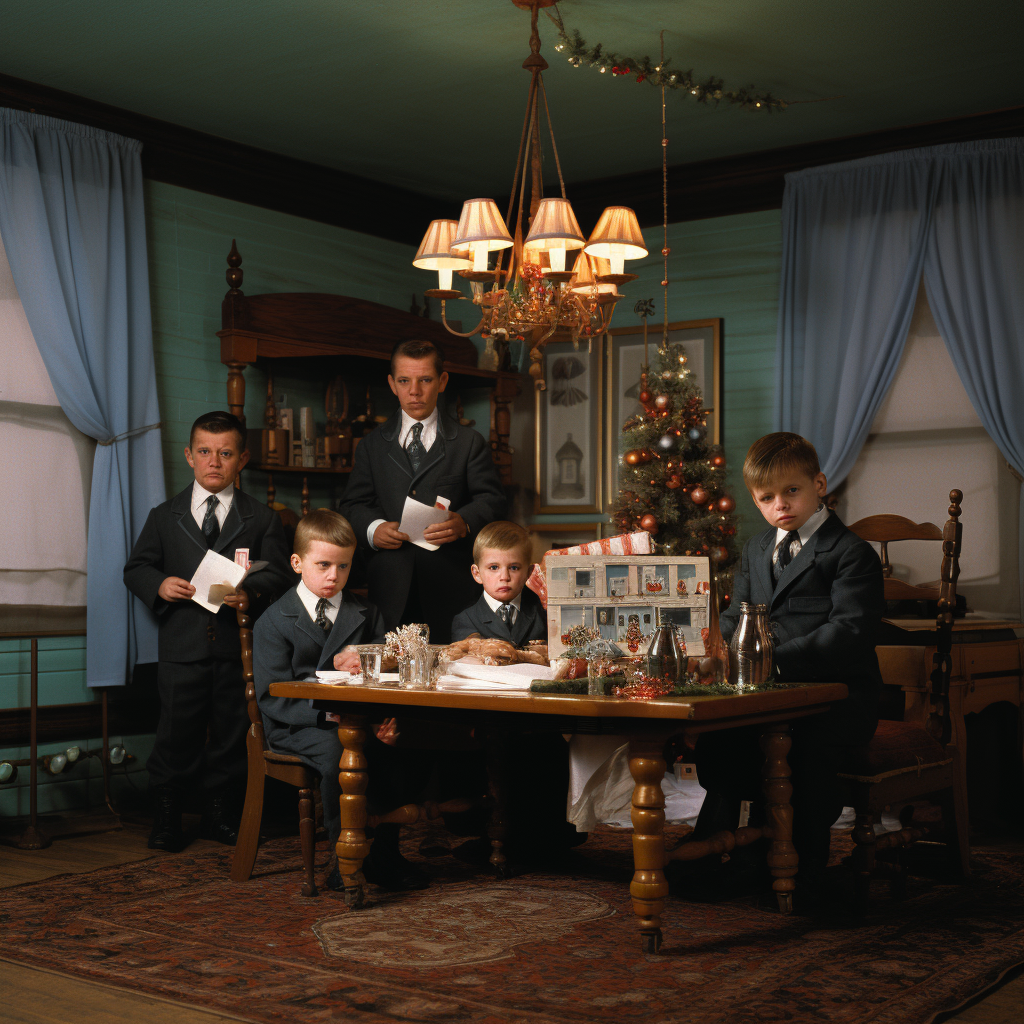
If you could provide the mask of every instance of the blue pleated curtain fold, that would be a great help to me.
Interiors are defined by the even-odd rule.
[[[787,174],[783,208],[783,252],[776,373],[776,429],[796,431],[815,443],[831,488],[851,471],[899,365],[922,275],[931,310],[973,407],[1006,461],[1024,476],[1024,275],[1024,139],[1007,139],[925,148]],[[1021,609],[1024,613],[1024,490],[1022,486],[1020,541]]]
[[[122,569],[149,510],[165,498],[152,337],[140,149],[137,141],[60,120],[0,108],[0,232],[25,313],[62,409],[78,429],[97,440],[89,508],[88,548],[87,679],[89,686],[123,685],[135,661],[156,661],[156,629],[154,617],[123,587]],[[55,500],[59,500],[59,481],[52,481]]]

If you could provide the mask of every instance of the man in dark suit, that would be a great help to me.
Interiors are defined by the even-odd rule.
[[[722,637],[728,641],[736,629],[742,602],[767,605],[776,640],[775,663],[781,680],[845,682],[850,696],[825,713],[794,722],[790,765],[793,772],[794,841],[800,857],[800,880],[814,885],[828,861],[830,827],[841,811],[836,776],[843,752],[869,741],[875,730],[882,682],[875,650],[884,604],[881,565],[872,547],[852,534],[822,502],[828,486],[812,445],[797,434],[777,433],[761,438],[749,450],[743,469],[745,484],[771,528],[746,542],[729,609],[721,615]],[[697,748],[698,772],[708,794],[698,822],[699,837],[718,829],[734,827],[740,799],[759,799],[760,756],[753,737],[739,737],[739,730],[702,736]]]
[[[389,384],[401,407],[389,420],[362,439],[356,451],[353,469],[339,511],[353,524],[361,550],[368,554],[369,597],[379,608],[389,629],[408,622],[427,622],[432,642],[448,643],[453,616],[474,601],[481,591],[470,575],[472,537],[487,523],[504,517],[507,502],[487,444],[479,433],[458,423],[441,412],[437,400],[448,382],[440,353],[431,342],[410,341],[398,344],[392,355]],[[431,507],[444,498],[450,505],[447,519],[426,529],[423,540],[439,546],[432,552],[412,543],[399,528],[407,496]]]
[[[157,681],[161,708],[155,744],[147,768],[157,801],[149,847],[173,851],[182,848],[181,798],[189,786],[201,787],[204,796],[202,836],[232,845],[236,838],[229,801],[233,788],[245,782],[245,735],[248,728],[236,610],[241,608],[256,617],[287,588],[287,543],[278,514],[234,487],[234,479],[248,459],[242,425],[233,415],[217,411],[197,418],[184,454],[196,477],[191,486],[150,512],[123,572],[126,586],[159,617]],[[189,581],[210,548],[233,561],[268,561],[268,566],[246,578],[244,587],[224,597],[224,604],[215,615],[190,599],[195,592]]]
[[[359,657],[353,645],[383,642],[385,627],[380,611],[351,594],[343,595],[357,541],[349,523],[336,511],[322,508],[311,511],[297,526],[291,564],[302,580],[267,611],[255,625],[253,651],[254,684],[269,746],[276,751],[296,754],[319,773],[325,826],[333,849],[341,833],[339,767],[342,750],[336,726],[304,700],[271,696],[268,689],[274,681],[306,679],[325,669],[359,672]],[[367,742],[363,751],[369,763],[369,801],[374,811],[385,812],[403,802],[401,795],[415,795],[415,783],[401,754],[389,745],[397,735],[394,720],[389,720]],[[398,853],[398,825],[378,825],[363,872],[368,880],[394,891],[424,888],[428,879]],[[325,883],[334,890],[342,888],[341,874],[336,867]]]
[[[483,638],[504,640],[520,648],[532,640],[547,640],[546,612],[537,595],[525,585],[531,570],[529,533],[521,526],[511,522],[499,521],[487,524],[474,540],[472,574],[484,591],[476,603],[460,612],[452,622],[452,639],[456,641],[476,636]]]

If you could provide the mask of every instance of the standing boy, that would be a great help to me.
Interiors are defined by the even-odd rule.
[[[475,604],[456,615],[452,625],[452,639],[456,641],[476,636],[504,640],[523,648],[530,640],[547,640],[546,613],[537,595],[525,585],[532,569],[529,534],[524,528],[512,522],[497,521],[483,527],[474,541],[471,571],[474,580],[483,586],[483,593]]]
[[[188,488],[151,511],[123,571],[126,586],[157,615],[159,622],[157,683],[161,705],[155,745],[147,766],[157,800],[149,848],[176,851],[182,848],[181,815],[183,793],[192,786],[202,789],[204,804],[200,835],[233,846],[238,834],[228,818],[230,792],[246,778],[245,735],[248,729],[236,608],[257,616],[287,588],[287,544],[278,514],[234,487],[235,477],[248,460],[245,434],[238,418],[218,410],[199,417],[193,424],[185,457],[196,478]],[[224,605],[215,615],[190,599],[195,592],[189,581],[210,548],[232,560],[267,561],[269,566],[247,577],[244,588],[224,597]]]
[[[341,830],[339,768],[342,749],[336,726],[325,720],[324,712],[312,709],[309,701],[271,696],[268,688],[274,681],[307,679],[323,668],[359,672],[359,656],[353,645],[383,642],[386,630],[379,610],[352,595],[343,595],[357,541],[350,524],[336,511],[320,508],[308,513],[297,525],[290,565],[302,578],[256,624],[254,631],[254,677],[257,700],[263,717],[268,745],[274,750],[297,754],[320,774],[324,821],[333,850]],[[364,751],[369,762],[369,799],[375,810],[386,812],[403,801],[390,797],[411,788],[401,777],[401,756],[386,743],[395,735],[394,720],[389,720],[367,743]],[[393,890],[425,888],[428,879],[398,853],[398,825],[378,825],[369,856],[362,867],[367,880]],[[336,891],[344,884],[336,867],[325,884]]]
[[[428,623],[432,642],[448,643],[453,616],[475,600],[480,591],[468,572],[472,559],[472,538],[485,524],[504,517],[507,502],[486,441],[479,433],[442,414],[437,402],[448,381],[440,352],[430,341],[400,342],[393,351],[388,382],[401,407],[389,420],[362,439],[356,451],[353,469],[339,511],[353,524],[360,547],[368,553],[369,598],[379,607],[388,628],[411,622]],[[445,498],[450,505],[447,519],[424,530],[424,540],[440,546],[433,552],[412,544],[399,527],[407,496],[430,507]]]
[[[746,542],[729,609],[721,617],[722,635],[727,641],[736,629],[741,602],[767,604],[776,640],[775,663],[782,681],[844,682],[850,696],[824,713],[795,721],[789,762],[793,773],[794,843],[800,856],[798,879],[813,895],[828,861],[831,826],[842,810],[836,776],[843,753],[870,740],[877,723],[877,704],[882,682],[874,646],[884,608],[882,568],[873,548],[850,532],[824,504],[827,483],[813,446],[798,434],[782,432],[764,436],[750,447],[742,471],[747,488],[770,528]],[[755,737],[730,731],[702,735],[697,747],[698,772],[708,794],[697,825],[698,838],[722,828],[735,828],[740,799],[760,799],[760,762]]]

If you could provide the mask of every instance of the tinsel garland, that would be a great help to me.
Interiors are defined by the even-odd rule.
[[[692,70],[678,71],[671,67],[671,58],[666,58],[655,63],[649,56],[638,57],[624,56],[605,49],[601,43],[588,47],[578,30],[574,29],[570,37],[556,8],[545,12],[558,29],[560,41],[555,50],[566,55],[568,60],[575,67],[587,66],[596,68],[602,73],[609,71],[615,76],[633,76],[638,83],[647,82],[655,86],[686,90],[697,102],[708,104],[725,100],[744,109],[771,113],[784,111],[790,104],[766,92],[759,91],[750,86],[736,90],[725,90],[723,79],[711,75],[703,83],[695,80]]]

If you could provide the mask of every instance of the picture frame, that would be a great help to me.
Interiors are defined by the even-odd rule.
[[[639,325],[635,327],[615,328],[609,331],[606,349],[606,435],[605,440],[606,462],[604,475],[606,483],[605,501],[610,508],[618,501],[620,459],[619,446],[622,425],[627,418],[643,410],[636,396],[639,391],[640,370],[644,359],[644,327]],[[708,414],[707,425],[709,443],[722,445],[722,374],[721,369],[722,317],[699,320],[672,322],[668,326],[670,344],[682,344],[688,359],[687,368],[695,375],[703,393]],[[653,364],[662,336],[663,325],[658,324],[647,327],[649,359]]]
[[[552,341],[545,346],[542,366],[547,389],[535,392],[535,513],[540,514],[589,514],[602,512],[604,453],[602,423],[604,400],[604,345],[603,336],[593,338],[588,348],[583,342],[578,349],[569,341]]]

